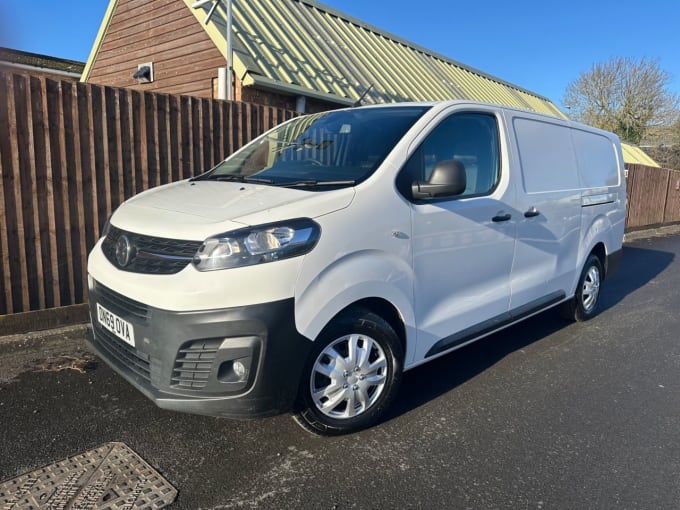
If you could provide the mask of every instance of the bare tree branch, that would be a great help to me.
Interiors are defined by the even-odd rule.
[[[617,133],[622,140],[638,144],[650,126],[671,125],[677,120],[680,101],[677,95],[667,89],[672,77],[667,71],[661,69],[657,61],[644,58],[638,60],[618,57],[606,62],[595,64],[567,87],[563,102],[570,111],[572,117],[579,121]]]

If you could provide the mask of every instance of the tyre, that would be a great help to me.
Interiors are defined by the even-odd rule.
[[[305,368],[301,384],[298,410],[294,418],[305,429],[313,433],[323,435],[338,435],[352,432],[371,426],[379,420],[394,399],[401,381],[403,366],[403,351],[400,340],[392,327],[381,317],[367,310],[357,309],[340,315],[319,335]]]
[[[563,305],[562,312],[563,316],[568,319],[578,321],[585,321],[590,319],[596,315],[599,302],[601,281],[603,281],[603,273],[602,264],[599,258],[592,253],[587,259],[581,274],[579,280],[574,298]]]

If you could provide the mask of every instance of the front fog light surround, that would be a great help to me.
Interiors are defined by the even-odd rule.
[[[287,221],[245,228],[218,235],[206,240],[193,258],[193,265],[200,271],[208,271],[240,267],[270,262],[303,255],[312,250],[318,241],[320,234],[320,226],[311,219],[301,218]]]

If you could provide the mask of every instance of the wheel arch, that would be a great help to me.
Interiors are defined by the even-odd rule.
[[[603,271],[603,278],[604,280],[609,272],[608,261],[609,255],[613,252],[621,249],[622,240],[622,236],[607,214],[598,214],[585,221],[587,226],[582,236],[579,256],[577,276],[591,254],[596,255],[600,261]],[[576,281],[574,281],[574,290],[576,286]]]
[[[348,305],[333,316],[324,329],[333,323],[338,317],[355,310],[365,310],[374,313],[382,318],[392,327],[400,341],[402,349],[402,352],[406,353],[406,328],[402,317],[398,309],[391,303],[384,298],[372,297],[366,297]]]
[[[400,339],[405,356],[404,363],[408,365],[408,360],[414,355],[415,343],[410,340],[415,337],[415,313],[413,305],[413,278],[412,269],[400,258],[380,252],[365,251],[361,253],[355,253],[337,260],[318,274],[310,275],[298,282],[295,297],[295,322],[297,331],[313,342],[329,324],[341,314],[350,309],[358,307],[370,310],[388,322]]]
[[[592,248],[588,255],[593,254],[597,256],[603,269],[603,273],[602,277],[603,281],[606,277],[607,273],[606,260],[607,262],[607,253],[606,248],[604,242],[600,241]]]

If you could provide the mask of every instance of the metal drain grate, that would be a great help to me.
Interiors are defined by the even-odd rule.
[[[174,501],[177,495],[176,489],[124,443],[112,442],[0,483],[0,510],[29,510],[33,509],[66,510],[121,510],[162,509]]]

